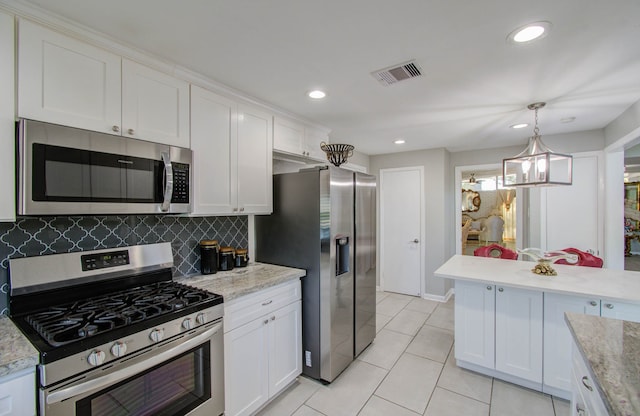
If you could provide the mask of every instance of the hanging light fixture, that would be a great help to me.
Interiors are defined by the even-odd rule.
[[[539,134],[538,121],[538,110],[547,104],[543,102],[528,104],[528,109],[535,111],[535,120],[534,135],[530,137],[527,148],[521,153],[513,157],[503,160],[503,186],[519,186],[528,187],[535,186],[572,185],[572,156],[554,152],[543,143]]]

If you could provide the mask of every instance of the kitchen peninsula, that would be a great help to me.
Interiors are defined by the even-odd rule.
[[[457,365],[465,368],[567,399],[571,398],[572,381],[571,370],[572,336],[565,322],[565,312],[570,312],[640,322],[640,274],[636,272],[554,264],[557,276],[540,276],[532,273],[534,262],[454,255],[434,273],[437,277],[455,279],[455,356]]]

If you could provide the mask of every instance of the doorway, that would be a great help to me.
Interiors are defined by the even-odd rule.
[[[424,167],[412,167],[380,170],[380,283],[382,290],[414,296],[421,296],[423,292],[424,248]]]
[[[491,244],[497,244],[515,251],[517,247],[522,247],[521,242],[522,234],[521,217],[518,213],[519,193],[515,188],[507,188],[502,185],[502,175],[501,164],[485,165],[456,167],[456,214],[458,218],[456,252],[465,255],[473,255],[476,249]]]

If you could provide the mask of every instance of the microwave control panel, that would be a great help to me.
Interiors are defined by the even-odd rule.
[[[187,164],[172,162],[173,172],[173,193],[171,201],[173,203],[189,203],[189,165]]]

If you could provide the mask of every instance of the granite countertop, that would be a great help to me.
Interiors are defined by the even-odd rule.
[[[7,316],[0,316],[0,377],[6,376],[24,369],[31,367],[35,367],[39,361],[39,355],[37,351],[21,332]]]
[[[557,271],[557,276],[540,276],[531,272],[536,263],[530,261],[512,260],[460,255],[455,255],[434,272],[437,277],[501,285],[524,289],[571,295],[578,295],[640,304],[640,273],[633,271],[618,270],[570,265],[554,264],[553,268]]]
[[[573,313],[566,313],[565,318],[578,347],[589,369],[593,374],[595,384],[611,415],[640,415],[640,323],[598,317]]]
[[[241,268],[236,268],[230,271],[219,271],[215,274],[203,275],[197,275],[174,278],[178,282],[192,286],[222,295],[225,301],[229,301],[236,298],[270,287],[306,276],[306,270],[262,263],[250,263],[247,267]]]

